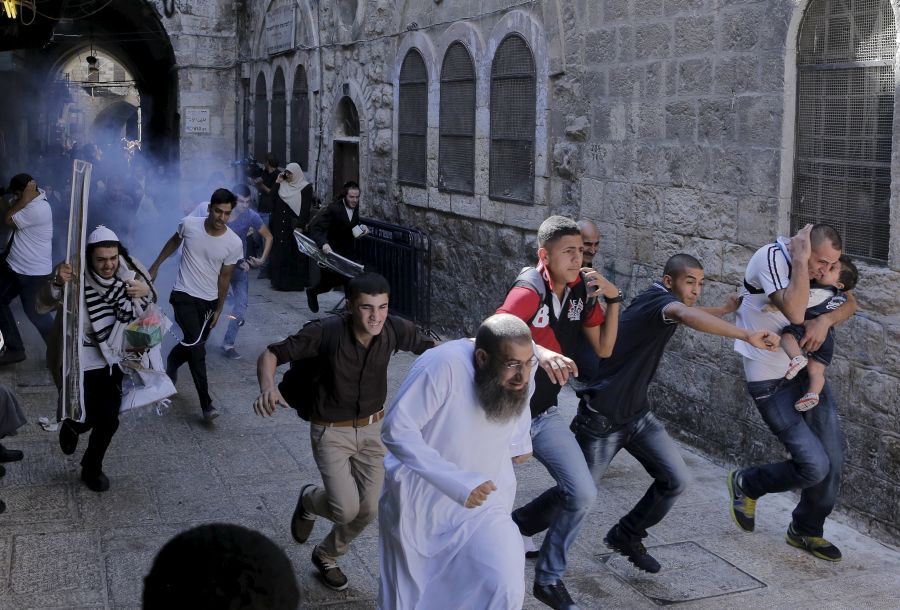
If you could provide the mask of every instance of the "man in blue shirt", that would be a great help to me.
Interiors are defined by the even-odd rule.
[[[662,520],[686,486],[690,476],[677,447],[661,423],[651,412],[647,392],[667,344],[680,324],[707,333],[739,339],[763,350],[776,350],[781,337],[773,331],[750,332],[718,318],[737,309],[738,299],[734,295],[726,306],[711,308],[694,307],[701,294],[704,277],[702,264],[690,254],[678,254],[667,260],[662,278],[636,297],[620,317],[617,341],[609,358],[600,359],[596,376],[589,386],[578,393],[581,399],[572,427],[594,480],[598,484],[618,450],[624,449],[634,456],[655,480],[634,508],[609,530],[603,541],[610,547],[625,556],[640,569],[655,574],[661,566],[646,550],[641,541],[647,534],[647,529]]]

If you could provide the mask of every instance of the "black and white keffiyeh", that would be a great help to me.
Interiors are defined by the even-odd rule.
[[[91,330],[85,334],[100,347],[103,343],[114,353],[121,351],[124,328],[136,319],[150,302],[150,297],[132,298],[127,295],[128,284],[118,275],[110,279],[103,279],[89,269],[85,275],[84,298]],[[125,261],[120,258],[119,270],[127,269]]]

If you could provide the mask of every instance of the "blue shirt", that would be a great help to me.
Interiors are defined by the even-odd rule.
[[[247,250],[247,237],[248,229],[253,228],[257,233],[264,223],[258,213],[251,209],[247,209],[236,218],[228,222],[227,226],[235,232],[241,240],[243,247],[243,252],[246,257]]]

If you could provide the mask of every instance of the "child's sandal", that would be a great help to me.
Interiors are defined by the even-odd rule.
[[[809,392],[797,401],[794,406],[795,410],[799,412],[805,412],[817,406],[819,402],[819,396],[817,393]]]
[[[785,375],[784,374],[784,379],[789,380],[793,379],[797,374],[807,366],[808,360],[805,356],[800,355],[791,359],[789,366]]]

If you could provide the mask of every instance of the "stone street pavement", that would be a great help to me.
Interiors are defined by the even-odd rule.
[[[351,582],[346,592],[334,593],[320,584],[309,561],[312,545],[326,534],[327,523],[318,521],[309,544],[297,545],[289,535],[288,524],[301,483],[319,480],[309,448],[307,424],[286,410],[267,420],[252,415],[250,405],[257,392],[254,360],[265,344],[289,334],[311,316],[302,293],[279,293],[269,290],[267,282],[252,281],[248,321],[240,332],[237,348],[245,357],[238,361],[225,360],[219,347],[225,324],[215,330],[209,344],[208,366],[214,402],[223,413],[211,427],[203,424],[189,372],[183,369],[178,386],[180,393],[166,412],[125,413],[104,465],[112,488],[102,495],[90,491],[79,481],[79,460],[86,438],[72,457],[61,454],[55,432],[45,432],[36,422],[42,416],[53,418],[56,393],[45,370],[40,341],[27,321],[21,325],[29,347],[29,360],[0,370],[0,382],[14,387],[26,405],[30,424],[4,444],[25,451],[24,461],[7,465],[7,474],[0,482],[0,496],[8,505],[0,519],[0,609],[57,608],[139,608],[143,578],[157,550],[175,534],[195,525],[216,521],[238,523],[265,533],[285,549],[295,567],[305,608],[373,608],[378,578],[377,529],[373,524],[341,563]],[[684,456],[696,479],[665,521],[654,529],[646,544],[664,566],[657,576],[637,572],[623,558],[610,555],[601,540],[605,532],[642,494],[650,479],[634,459],[622,454],[613,463],[603,483],[598,502],[573,549],[567,585],[583,608],[652,608],[673,603],[683,608],[842,608],[891,609],[900,607],[900,553],[844,525],[840,516],[829,522],[827,535],[843,549],[845,561],[829,565],[785,544],[783,536],[791,512],[791,495],[769,496],[760,501],[756,534],[739,533],[728,516],[724,469],[685,448]],[[530,499],[549,485],[551,479],[533,459],[519,468],[519,502]],[[392,363],[390,389],[394,391],[414,358],[402,354]],[[575,395],[567,388],[561,401],[564,411],[574,412]],[[335,293],[322,296],[323,311],[339,299]],[[525,608],[543,608],[528,593]]]

